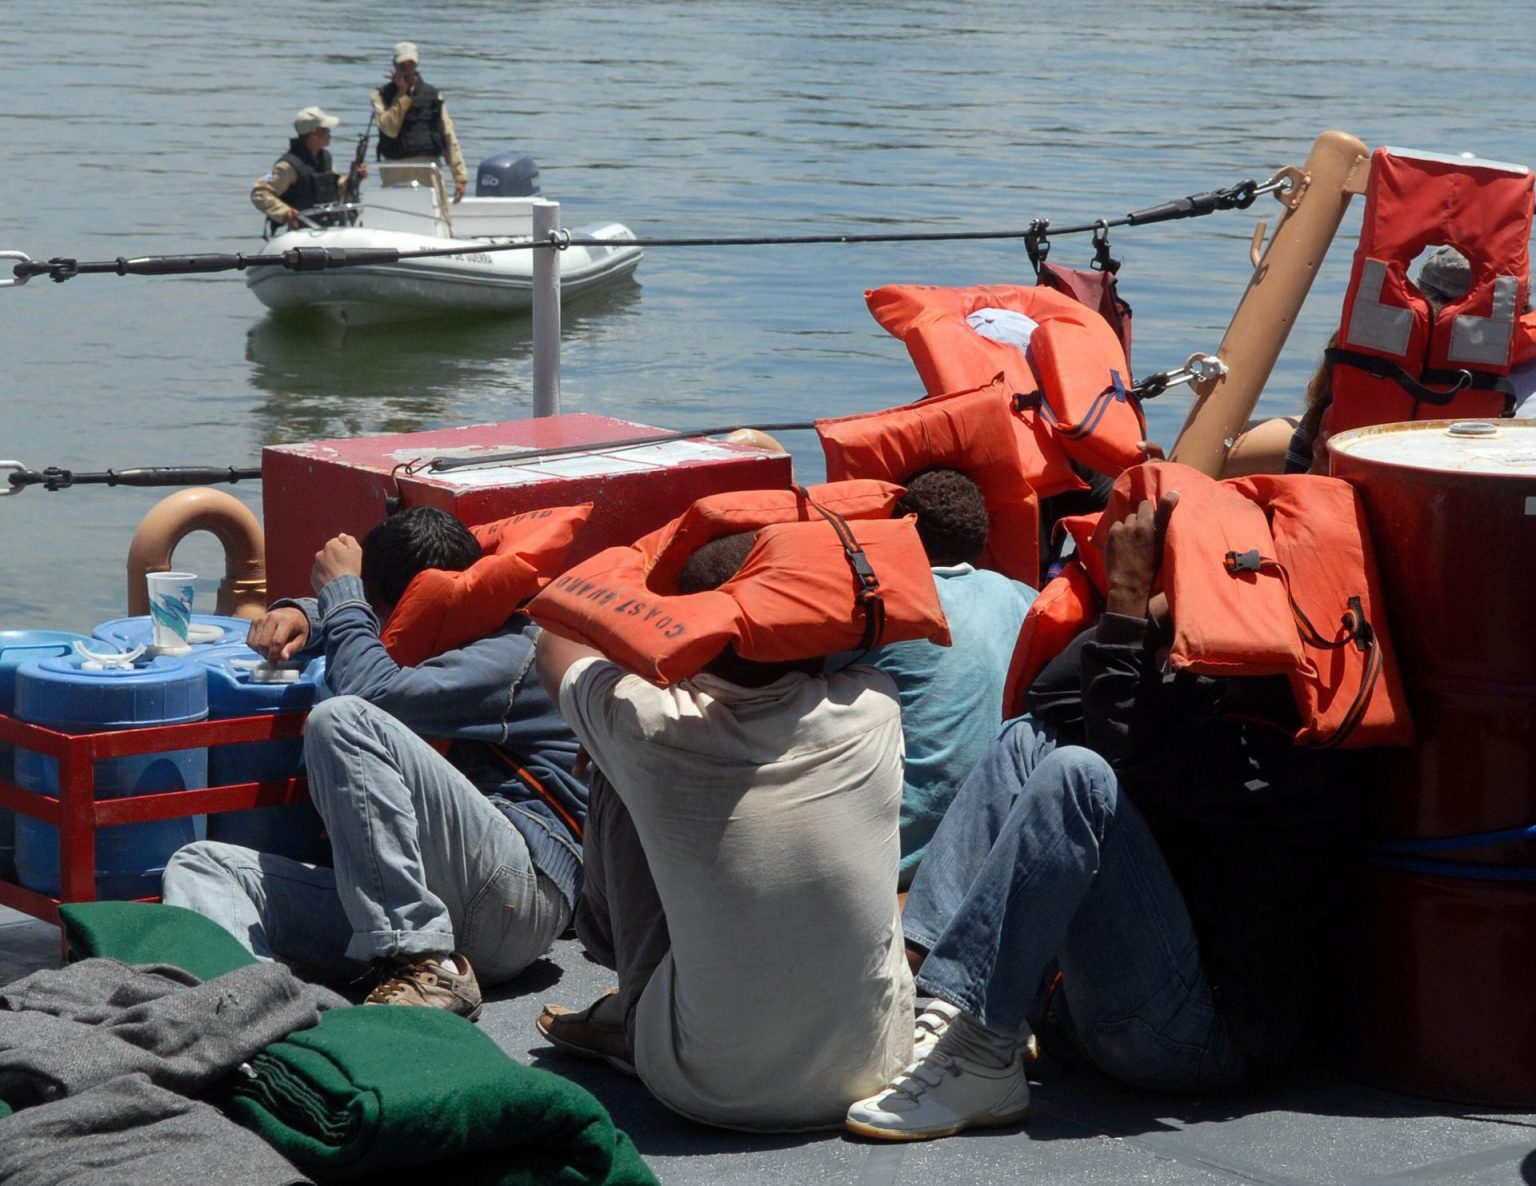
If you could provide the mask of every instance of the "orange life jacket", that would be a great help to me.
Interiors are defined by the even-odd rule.
[[[948,466],[963,472],[977,484],[985,502],[990,523],[986,549],[979,564],[1034,586],[1039,582],[1039,501],[1021,468],[1019,454],[1013,443],[1009,394],[997,381],[974,390],[933,397],[889,410],[815,422],[826,458],[828,479],[876,478],[905,483],[918,472],[934,466]]]
[[[865,292],[874,319],[905,344],[930,396],[980,386],[999,374],[1015,401],[1016,435],[1023,470],[1040,497],[1083,487],[1068,465],[1070,457],[1100,472],[1115,474],[1144,458],[1137,447],[1147,434],[1138,401],[1128,392],[1132,378],[1120,340],[1104,318],[1072,297],[1043,286],[980,286],[964,289],[895,284]],[[1028,335],[1028,351],[1001,338],[1018,339],[1007,324],[1010,315],[1020,315],[1037,325]],[[979,318],[980,329],[966,319]]]
[[[431,568],[415,575],[392,611],[380,637],[387,651],[398,665],[410,667],[493,633],[525,602],[562,571],[571,543],[592,512],[592,503],[573,506],[538,509],[470,528],[484,552],[480,560],[458,573]]]
[[[1509,414],[1508,384],[1501,381],[1511,367],[1520,319],[1529,293],[1528,243],[1532,226],[1533,175],[1526,167],[1381,148],[1373,153],[1361,234],[1343,307],[1338,346],[1327,353],[1333,363],[1332,402],[1323,418],[1320,437],[1363,426],[1427,418],[1496,417]],[[1466,295],[1432,315],[1429,303],[1409,278],[1409,267],[1428,246],[1452,245],[1469,259],[1472,280]]]
[[[1347,747],[1408,744],[1411,723],[1382,608],[1379,579],[1362,510],[1353,486],[1340,480],[1306,475],[1262,475],[1217,482],[1191,467],[1160,462],[1123,473],[1082,557],[1100,565],[1109,527],[1134,512],[1141,503],[1177,489],[1181,498],[1168,524],[1158,587],[1167,594],[1174,630],[1169,666],[1216,676],[1286,675],[1300,716],[1297,744]],[[1010,708],[1019,712],[1030,681],[1071,638],[1097,620],[1104,600],[1102,569],[1096,585],[1079,559],[1045,588],[1027,616],[1010,677]]]
[[[557,578],[527,606],[533,619],[585,639],[622,666],[662,686],[694,676],[730,643],[742,658],[765,662],[789,662],[921,637],[948,646],[949,633],[928,562],[912,518],[850,518],[831,509],[841,501],[848,507],[889,494],[884,514],[901,490],[876,482],[830,483],[808,491],[752,491],[711,497],[706,513],[697,504],[677,520],[628,547],[606,549]],[[758,533],[740,571],[717,589],[689,595],[675,593],[677,576],[688,555],[710,539],[754,528]],[[795,495],[789,503],[763,495]]]

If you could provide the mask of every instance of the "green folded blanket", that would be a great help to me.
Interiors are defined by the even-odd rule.
[[[362,1006],[328,1010],[317,1025],[267,1047],[249,1062],[253,1075],[235,1075],[223,1110],[275,1146],[304,1172],[324,1183],[372,1177],[394,1181],[408,1167],[430,1167],[456,1186],[515,1186],[554,1183],[653,1186],[655,1179],[624,1132],[615,1129],[604,1107],[588,1091],[557,1075],[519,1064],[466,1020],[440,1011],[406,1006]],[[193,912],[162,904],[100,902],[59,907],[72,958],[104,956],[130,963],[170,963],[208,980],[255,959],[219,926]]]
[[[162,904],[125,901],[60,904],[59,912],[71,962],[90,957],[112,958],[128,964],[162,963],[178,967],[205,981],[258,961],[235,937],[205,917],[184,908]]]
[[[360,1006],[328,1012],[318,1025],[267,1047],[249,1062],[253,1075],[238,1077],[225,1107],[228,1115],[260,1134],[303,1171],[325,1181],[348,1181],[418,1165],[442,1169],[444,1159],[453,1159],[452,1181],[465,1184],[654,1183],[655,1179],[594,1097],[579,1086],[556,1075],[518,1064],[467,1021],[442,1011],[402,1006]]]

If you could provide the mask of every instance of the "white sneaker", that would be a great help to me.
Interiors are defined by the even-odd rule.
[[[922,1140],[950,1136],[966,1128],[1003,1125],[1024,1119],[1029,1113],[1029,1087],[1022,1058],[1017,1053],[1006,1068],[989,1068],[942,1051],[934,1051],[913,1062],[882,1091],[850,1106],[844,1127],[857,1134],[888,1140]]]
[[[915,1019],[913,1054],[914,1061],[925,1057],[934,1047],[951,1022],[961,1011],[957,1006],[938,998],[925,998],[925,1003]],[[1037,1037],[1032,1031],[1021,1043],[1021,1054],[1026,1063],[1038,1060],[1040,1053]]]
[[[928,1055],[951,1022],[962,1011],[956,1006],[938,998],[929,998],[921,1011],[917,1014],[914,1025],[913,1061],[920,1060]]]

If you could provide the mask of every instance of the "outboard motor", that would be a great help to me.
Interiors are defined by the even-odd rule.
[[[478,166],[475,193],[476,197],[501,198],[538,196],[541,192],[538,166],[531,156],[510,151],[483,159]]]

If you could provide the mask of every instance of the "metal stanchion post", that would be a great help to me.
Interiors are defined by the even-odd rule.
[[[561,321],[560,302],[560,251],[547,248],[535,248],[533,264],[533,413],[535,417],[557,415],[560,410],[560,382],[559,378]],[[560,207],[558,202],[540,199],[533,202],[533,236],[536,242],[549,242],[551,234],[560,229]]]

